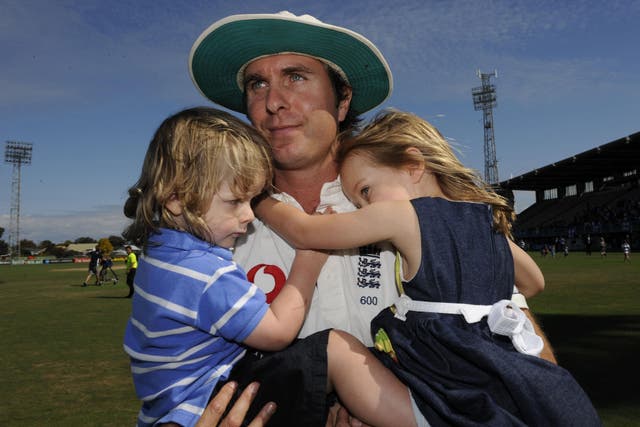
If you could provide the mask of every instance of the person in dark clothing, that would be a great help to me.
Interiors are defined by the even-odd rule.
[[[95,276],[95,280],[96,280],[95,284],[100,286],[100,282],[98,273],[97,268],[99,264],[100,259],[102,255],[99,249],[98,245],[96,245],[94,250],[89,253],[90,259],[88,269],[89,272],[82,285],[82,287],[86,287],[88,283],[92,276]]]
[[[113,269],[113,261],[109,255],[103,255],[100,262],[101,263],[100,276],[99,283],[103,283],[107,281],[107,273],[110,272],[112,276],[111,280],[113,285],[117,283],[119,279],[117,275]]]

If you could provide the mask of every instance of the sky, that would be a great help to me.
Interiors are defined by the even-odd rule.
[[[121,214],[127,190],[137,180],[144,154],[154,131],[165,118],[185,108],[213,104],[198,93],[190,79],[187,62],[192,43],[214,21],[233,14],[287,11],[297,14],[308,13],[325,22],[358,31],[378,46],[388,61],[395,80],[392,96],[375,110],[391,107],[415,113],[434,124],[457,149],[462,162],[484,173],[482,111],[474,111],[471,89],[482,84],[476,72],[499,74],[490,80],[496,87],[497,105],[493,112],[499,179],[503,180],[640,131],[640,0],[617,1],[453,0],[345,0],[295,1],[261,0],[226,1],[116,0],[0,0],[0,141],[4,155],[6,140],[33,143],[32,162],[20,168],[20,239],[60,242],[85,237],[100,238],[120,234],[129,221]],[[0,227],[5,227],[4,241],[8,240],[14,164],[0,163]],[[516,211],[520,211],[535,201],[531,192],[516,192]]]

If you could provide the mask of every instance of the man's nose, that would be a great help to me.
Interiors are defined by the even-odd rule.
[[[266,102],[266,107],[269,112],[275,114],[281,109],[288,108],[288,100],[287,89],[279,85],[273,85],[268,90]]]

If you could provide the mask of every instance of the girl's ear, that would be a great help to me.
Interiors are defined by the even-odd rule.
[[[182,205],[180,201],[178,199],[175,193],[173,193],[165,204],[165,208],[174,216],[180,216],[182,213]]]
[[[418,159],[420,159],[406,166],[410,176],[412,177],[414,183],[419,182],[422,178],[426,171],[426,165],[422,154],[418,148],[414,147],[410,147],[405,150],[410,156]]]

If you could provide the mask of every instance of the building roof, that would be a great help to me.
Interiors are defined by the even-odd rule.
[[[97,244],[98,243],[72,243],[67,246],[66,249],[70,251],[73,251],[81,253],[85,253],[89,252],[93,250]]]
[[[499,184],[502,189],[534,191],[573,185],[582,182],[586,182],[605,177],[617,175],[624,172],[640,169],[640,132],[627,136],[556,162],[504,181]]]

